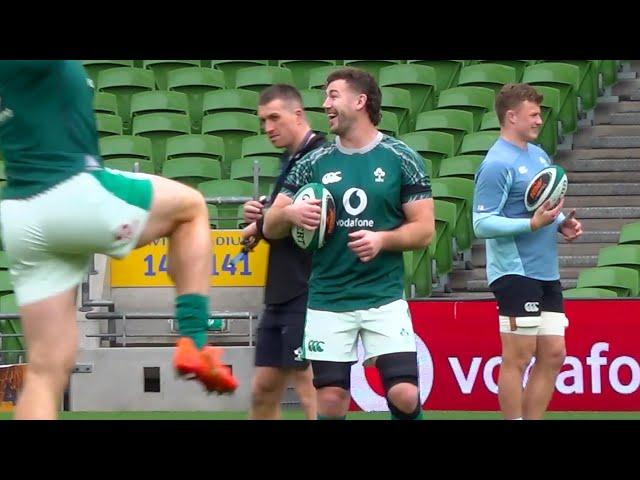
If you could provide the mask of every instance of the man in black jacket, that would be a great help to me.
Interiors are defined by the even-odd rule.
[[[288,381],[292,379],[307,419],[316,419],[316,393],[312,381],[312,372],[309,362],[299,358],[303,338],[311,260],[311,256],[295,245],[291,237],[270,241],[270,253],[265,294],[265,308],[258,329],[255,362],[256,369],[252,385],[251,419],[278,419],[280,415],[280,403]],[[326,141],[323,136],[312,131],[304,113],[301,96],[294,86],[278,84],[267,88],[261,93],[258,111],[265,132],[274,146],[286,149],[281,160],[281,172],[271,196],[271,202],[277,196],[289,171],[295,162],[307,153],[323,145]],[[244,229],[243,238],[262,238],[263,204],[253,199],[244,205],[245,221],[252,223]]]

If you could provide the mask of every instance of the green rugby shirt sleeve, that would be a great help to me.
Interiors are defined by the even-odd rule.
[[[422,158],[416,153],[410,150],[401,155],[402,183],[401,188],[401,202],[404,204],[419,200],[432,198],[431,182],[426,172]]]
[[[300,159],[299,159],[291,169],[284,182],[280,192],[288,197],[293,198],[299,189],[312,181],[312,156],[314,152],[311,152]]]

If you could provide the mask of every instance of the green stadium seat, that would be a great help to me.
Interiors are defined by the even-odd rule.
[[[0,270],[0,296],[8,294],[13,292],[13,286],[11,280],[10,273],[8,269]]]
[[[280,60],[278,63],[279,66],[289,69],[292,74],[294,84],[299,89],[307,89],[309,82],[309,73],[312,69],[324,66],[332,66],[336,65],[336,60]]]
[[[560,111],[560,93],[558,89],[544,86],[536,85],[536,90],[543,95],[543,100],[541,106],[541,115],[543,123],[536,142],[541,146],[550,157],[554,156],[557,150],[558,138],[562,131],[562,126],[558,119]]]
[[[411,129],[415,124],[416,118],[421,112],[431,110],[435,107],[436,74],[434,69],[423,65],[411,64],[402,64],[400,65],[394,65],[382,68],[379,75],[380,79],[379,83],[380,87],[393,87],[400,88],[409,92],[411,101],[410,117],[409,124]]]
[[[597,267],[616,266],[625,267],[635,269],[640,275],[640,245],[617,245],[603,248],[599,251]]]
[[[500,127],[501,128],[497,114],[495,111],[488,111],[483,115],[479,131],[500,131]]]
[[[602,78],[602,87],[605,88],[609,87],[616,83],[618,78],[618,61],[614,60],[599,60],[598,71]]]
[[[118,158],[104,159],[104,166],[111,169],[132,172],[136,171],[149,174],[155,174],[155,168],[152,161],[134,157],[116,157]]]
[[[232,196],[253,197],[253,187],[252,183],[239,180],[211,180],[198,184],[198,190],[206,197],[227,197]],[[210,220],[215,213],[218,219],[214,224],[221,229],[235,229],[242,220],[238,214],[238,205],[222,205],[209,205],[209,210]]]
[[[309,82],[308,87],[312,89],[320,89],[324,91],[326,87],[326,80],[330,73],[343,67],[338,65],[334,66],[330,65],[329,66],[319,67],[313,69],[309,71]]]
[[[638,296],[639,280],[638,272],[634,269],[623,267],[595,267],[581,271],[578,278],[577,288],[589,287],[604,288],[615,292],[618,297],[634,297]]]
[[[250,90],[234,89],[227,89],[208,92],[203,96],[203,111],[204,115],[223,112],[237,112],[255,114],[257,110],[259,98],[259,94]]]
[[[284,149],[279,149],[273,145],[266,134],[261,135],[256,135],[243,139],[241,149],[241,157],[258,156],[271,156],[280,159]]]
[[[134,60],[83,60],[83,65],[86,71],[88,76],[91,80],[95,86],[97,84],[98,76],[101,71],[113,68],[124,67],[134,67]]]
[[[269,195],[271,192],[280,173],[281,167],[279,159],[267,156],[254,156],[236,159],[231,162],[231,170],[230,179],[243,180],[249,182],[253,182],[253,173],[254,163],[257,163],[259,169],[258,173],[259,189],[260,195]]]
[[[329,133],[329,124],[328,119],[326,114],[312,111],[306,111],[306,117],[312,130],[318,132],[325,134],[325,135]]]
[[[448,177],[456,177],[474,180],[477,171],[484,158],[482,155],[461,155],[453,157],[446,158],[441,161],[439,173],[439,178]]]
[[[598,68],[597,61],[593,60],[554,60],[554,62],[568,64],[578,67],[579,71],[579,77],[578,84],[575,86],[577,95],[582,99],[582,110],[586,112],[595,108],[599,91],[598,86]]]
[[[0,270],[5,270],[9,269],[9,262],[8,257],[6,251],[1,251],[0,249]]]
[[[396,64],[405,63],[403,60],[344,60],[344,67],[350,67],[357,68],[369,72],[377,81],[379,77],[379,73],[382,68]]]
[[[555,88],[560,92],[560,110],[558,119],[562,122],[562,130],[564,134],[571,134],[577,130],[577,120],[578,110],[576,89],[579,82],[579,68],[574,65],[570,65],[561,63],[540,63],[526,67],[523,77],[523,82],[528,83],[535,86],[540,85]]]
[[[640,245],[640,222],[636,222],[623,225],[620,234],[618,244],[622,245],[629,244]]]
[[[151,139],[152,149],[152,160],[154,164],[154,168],[157,173],[162,172],[162,164],[165,158],[166,152],[166,139],[176,136],[190,133],[191,127],[190,121],[188,115],[176,113],[152,113],[146,115],[136,116],[133,120],[133,135],[145,137]]]
[[[388,112],[395,114],[398,120],[399,134],[409,133],[412,128],[410,116],[411,108],[411,98],[410,93],[406,90],[394,87],[381,87],[382,98],[381,105],[381,111]]]
[[[222,139],[211,135],[193,134],[172,137],[167,139],[166,148],[166,159],[169,160],[173,159],[198,157],[211,159],[221,161],[224,159],[224,143]]]
[[[180,158],[168,159],[163,163],[162,170],[162,176],[179,181],[195,188],[201,183],[207,181],[221,178],[221,164],[220,160],[203,157],[182,157]]]
[[[96,128],[98,133],[99,139],[110,135],[121,135],[123,132],[123,122],[121,117],[116,115],[107,114],[101,113],[95,113],[96,124]]]
[[[428,66],[434,69],[436,76],[436,88],[438,92],[454,87],[457,85],[459,75],[462,68],[468,61],[462,60],[408,60],[407,64],[416,64]]]
[[[600,299],[613,298],[617,298],[617,295],[614,291],[603,288],[587,287],[582,288],[565,289],[562,293],[564,298],[567,299],[595,298]]]
[[[444,275],[453,270],[453,237],[456,224],[457,214],[457,208],[455,203],[443,200],[437,199],[434,201],[435,223],[436,230],[435,238],[432,242],[434,245],[434,257],[436,264],[436,270],[439,275]]]
[[[415,298],[420,298],[429,297],[432,293],[432,261],[428,248],[421,249],[403,252],[403,258],[405,274],[405,294],[406,298],[411,298],[412,284],[414,289]]]
[[[132,119],[138,116],[153,113],[176,113],[188,115],[188,98],[184,93],[174,92],[163,90],[150,91],[137,93],[131,96],[131,107],[130,105]]]
[[[260,122],[258,117],[247,113],[231,112],[223,112],[206,115],[203,119],[203,124],[202,133],[219,137],[223,139],[225,154],[224,161],[222,167],[223,178],[228,178],[230,171],[230,162],[234,159],[241,158],[241,151],[243,139],[260,133]]]
[[[118,104],[118,111],[123,121],[123,127],[125,132],[129,133],[131,128],[130,120],[131,116],[130,111],[130,100],[132,95],[139,92],[153,90],[155,89],[155,83],[153,71],[136,68],[132,68],[122,67],[120,68],[112,68],[101,71],[98,75],[98,91],[103,92],[111,93],[116,95]]]
[[[503,85],[516,82],[517,75],[516,70],[512,67],[504,65],[487,63],[481,63],[463,67],[460,73],[458,82],[458,86],[476,86],[490,88],[497,94]]]
[[[95,92],[94,97],[94,113],[104,113],[114,115],[118,115],[117,101],[117,97],[113,94],[104,92]]]
[[[441,92],[438,101],[438,109],[446,108],[469,111],[473,114],[474,120],[474,131],[478,130],[480,126],[482,117],[486,112],[494,109],[494,104],[495,94],[493,90],[484,87],[469,86],[465,87],[457,87],[448,89]]]
[[[99,139],[99,146],[101,157],[106,160],[110,159],[127,158],[134,158],[151,161],[152,157],[152,150],[151,141],[147,138],[129,135],[114,135]]]
[[[434,177],[438,177],[440,166],[442,159],[454,156],[454,139],[453,135],[446,133],[434,131],[419,131],[400,136],[400,140],[407,144],[411,148],[425,158],[430,160],[432,164],[432,173]]]
[[[192,124],[192,132],[197,133],[201,132],[201,122],[203,111],[203,100],[206,93],[216,90],[225,88],[224,72],[209,68],[192,67],[190,68],[182,68],[170,71],[167,77],[167,82],[168,90],[179,92],[186,94],[188,98],[189,112]]]
[[[211,60],[211,67],[223,71],[225,78],[225,82],[226,88],[230,89],[235,88],[236,82],[236,72],[241,69],[254,66],[265,66],[269,65],[269,60]]]
[[[514,82],[518,83],[521,82],[524,73],[524,69],[528,66],[539,62],[536,60],[478,60],[477,63],[485,63],[505,65],[506,66],[511,67],[515,70],[516,76]]]
[[[455,224],[454,236],[456,240],[458,251],[462,251],[470,249],[474,238],[471,215],[474,187],[474,182],[470,179],[451,177],[433,179],[431,183],[432,187],[433,198],[448,201],[454,203],[457,208],[457,218]]]
[[[381,120],[377,126],[378,130],[384,133],[393,137],[398,137],[399,134],[398,129],[398,121],[396,115],[389,112],[382,112],[381,116]]]
[[[466,154],[471,155],[485,155],[487,152],[499,138],[501,132],[495,131],[481,131],[466,135],[463,139],[459,154],[462,155]]]
[[[5,313],[12,313],[17,314],[19,310],[14,292],[0,296],[0,312]],[[22,329],[20,320],[0,320],[0,333],[11,334],[22,334]],[[9,350],[16,351],[25,349],[24,337],[10,337],[8,336],[3,338],[2,349],[6,351]],[[15,364],[21,362],[21,353],[3,353],[3,362],[7,364]]]
[[[159,90],[167,90],[167,77],[169,72],[173,70],[192,66],[197,67],[201,65],[200,60],[143,60],[143,68],[153,71],[156,85]]]
[[[257,66],[240,69],[236,73],[236,79],[235,88],[251,90],[259,93],[267,87],[274,84],[293,84],[293,77],[291,71],[283,67],[265,66]]]
[[[415,131],[437,131],[450,134],[454,137],[454,154],[457,153],[461,145],[464,135],[473,132],[474,124],[473,113],[464,110],[448,109],[441,109],[422,113],[417,116]]]
[[[304,90],[299,90],[301,95],[303,104],[305,111],[313,111],[321,113],[325,113],[325,109],[323,106],[326,98],[326,94],[323,90],[315,89],[308,89]]]

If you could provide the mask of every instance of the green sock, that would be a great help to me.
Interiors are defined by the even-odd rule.
[[[330,416],[318,415],[317,418],[317,420],[346,420],[346,415],[340,416]]]
[[[207,342],[207,330],[209,311],[209,297],[204,295],[196,294],[185,294],[176,297],[176,318],[178,325],[179,334],[182,336],[190,337],[194,342],[198,349],[202,348]]]

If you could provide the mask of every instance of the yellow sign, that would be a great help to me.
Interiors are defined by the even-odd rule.
[[[241,230],[212,230],[211,235],[213,247],[213,259],[210,280],[210,286],[230,286],[261,287],[266,284],[266,280],[269,246],[265,241],[261,241],[254,250],[236,264],[232,266],[231,261],[241,250]],[[121,260],[111,259],[111,287],[166,287],[174,285],[167,272],[168,267],[167,262],[168,239],[163,238],[141,248],[134,250],[125,258]]]

